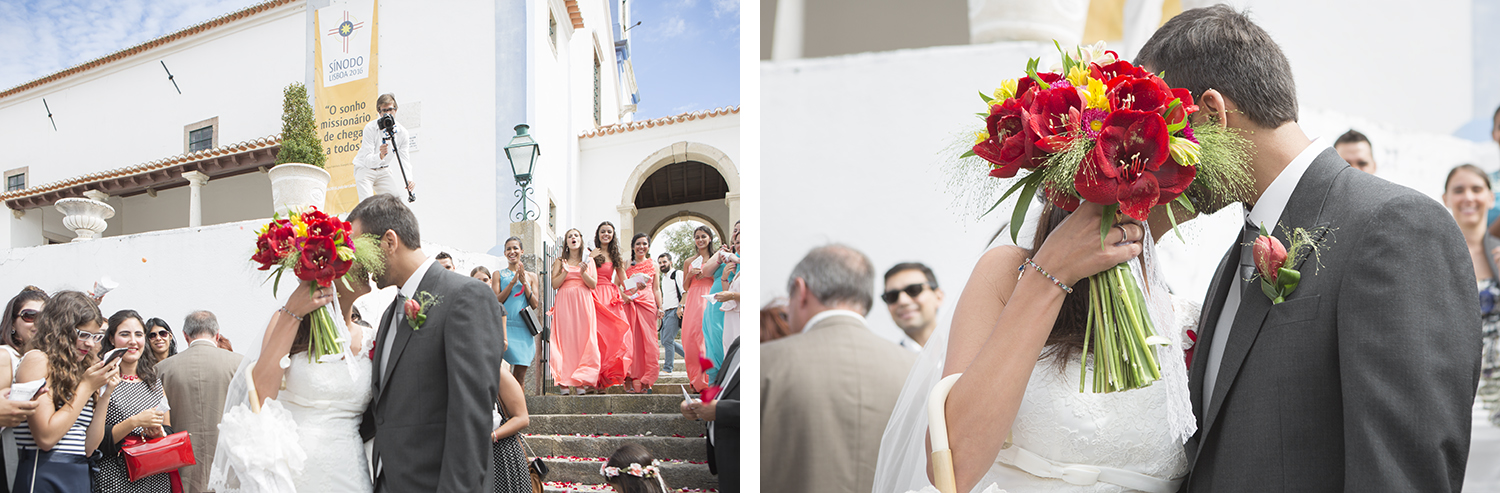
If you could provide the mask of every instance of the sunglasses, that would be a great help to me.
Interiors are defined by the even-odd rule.
[[[171,334],[170,332],[165,330],[157,331],[150,333],[148,337],[152,339],[163,338],[169,338]]]
[[[881,295],[881,299],[888,304],[893,304],[898,300],[901,293],[905,292],[909,297],[914,299],[922,293],[929,286],[925,283],[914,283],[898,289],[888,290]]]
[[[93,333],[79,329],[77,329],[77,336],[80,341],[92,340],[93,342],[97,343],[103,340],[106,335],[103,333]]]
[[[34,323],[37,316],[39,312],[33,309],[23,309],[18,313],[17,317],[25,322],[30,323]]]

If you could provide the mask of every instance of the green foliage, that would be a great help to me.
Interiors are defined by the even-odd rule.
[[[1207,213],[1212,213],[1232,203],[1246,201],[1254,191],[1254,182],[1250,172],[1250,154],[1253,144],[1236,130],[1221,126],[1211,121],[1205,124],[1193,126],[1194,136],[1202,146],[1195,179],[1184,193],[1196,208]]]
[[[697,254],[693,240],[693,232],[701,223],[690,221],[683,221],[675,224],[667,228],[663,233],[666,237],[665,243],[667,251],[671,253],[675,264],[673,268],[682,269],[688,258]]]
[[[284,91],[283,121],[281,147],[274,164],[299,163],[321,167],[325,167],[326,157],[322,143],[317,133],[313,110],[309,102],[306,87],[298,82],[292,82]]]

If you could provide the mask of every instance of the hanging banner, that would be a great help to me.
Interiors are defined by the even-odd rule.
[[[314,63],[316,76],[314,94],[318,129],[328,156],[325,169],[332,175],[323,210],[331,214],[341,214],[352,210],[358,201],[353,174],[353,161],[361,144],[364,126],[378,117],[374,103],[378,95],[377,78],[377,16],[375,0],[346,0],[316,10]]]

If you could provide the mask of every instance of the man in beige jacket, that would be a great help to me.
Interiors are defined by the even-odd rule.
[[[873,304],[874,266],[862,252],[837,244],[812,249],[790,274],[788,313],[794,335],[762,345],[761,384],[762,400],[761,491],[865,493],[871,491],[879,444],[885,427],[916,355],[870,332],[863,319]]]
[[[193,445],[196,465],[182,467],[180,472],[185,492],[192,493],[205,492],[217,443],[218,429],[229,383],[241,363],[243,356],[217,347],[215,340],[219,330],[216,317],[209,311],[196,311],[187,316],[183,326],[184,335],[190,343],[187,349],[159,363],[158,368],[168,401],[173,405],[172,414],[174,429],[178,431],[188,431]]]

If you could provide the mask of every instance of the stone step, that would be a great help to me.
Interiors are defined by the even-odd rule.
[[[530,425],[526,430],[529,434],[544,435],[602,435],[635,436],[639,435],[665,437],[681,436],[686,437],[699,437],[706,436],[706,427],[704,423],[685,419],[682,414],[639,414],[583,415],[560,414],[550,415],[530,415]]]
[[[662,478],[669,487],[675,489],[717,489],[718,484],[717,477],[710,473],[706,463],[692,463],[664,460],[661,466]],[[600,473],[600,468],[605,462],[604,457],[593,460],[557,459],[545,459],[550,469],[547,479],[550,482],[563,482],[587,485],[603,484],[605,479]]]
[[[634,443],[643,446],[656,458],[664,460],[680,460],[700,462],[707,461],[705,438],[687,438],[644,436],[615,437],[611,436],[527,435],[526,442],[536,454],[546,457],[552,456],[571,457],[608,457],[625,444]]]
[[[671,414],[680,414],[679,404],[682,400],[681,395],[661,394],[641,395],[609,394],[602,395],[566,396],[558,395],[528,396],[526,402],[528,414],[543,415],[577,414],[600,415],[609,413],[620,414],[658,413]]]
[[[555,483],[549,482],[544,484],[544,493],[614,493],[614,489],[606,484],[589,485],[570,483]],[[668,493],[682,493],[717,492],[717,489],[683,489],[671,488]]]

